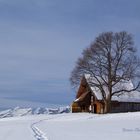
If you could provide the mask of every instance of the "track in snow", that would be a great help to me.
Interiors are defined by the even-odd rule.
[[[30,125],[32,126],[30,126],[34,134],[34,137],[38,140],[49,140],[46,135],[46,134],[41,131],[36,125],[44,121],[50,120],[53,119],[60,117],[61,116],[56,116],[54,117],[55,116],[52,117],[38,121],[32,124]]]
[[[30,126],[34,134],[34,136],[36,139],[37,140],[49,140],[45,133],[42,132],[37,126],[38,124],[43,122],[44,121],[55,119],[63,116],[60,116],[62,115],[58,116],[54,116],[52,118],[52,116],[47,118],[47,119],[40,120],[36,122],[35,121],[32,125],[31,123],[31,126]],[[94,117],[89,116],[91,117],[86,117],[86,119],[91,119]]]
[[[34,137],[38,140],[48,140],[47,136],[38,128],[34,125],[32,125],[31,128],[34,133]]]

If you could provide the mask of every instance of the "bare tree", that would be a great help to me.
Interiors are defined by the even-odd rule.
[[[110,105],[112,97],[113,96],[119,95],[125,92],[129,92],[137,90],[140,86],[139,75],[140,71],[140,61],[136,54],[136,49],[134,46],[133,38],[132,35],[127,33],[128,32],[122,31],[124,32],[119,32],[115,33],[111,32],[107,32],[100,34],[90,46],[83,51],[82,56],[83,57],[79,58],[74,69],[73,70],[70,77],[71,84],[76,87],[79,85],[81,77],[85,74],[89,74],[96,80],[92,80],[91,82],[92,86],[94,86],[99,89],[102,95],[102,101],[103,99],[105,105],[104,112],[105,113],[109,112]],[[123,80],[135,80],[135,86],[134,88],[130,90],[122,88],[114,91],[113,88],[115,85],[122,81]]]

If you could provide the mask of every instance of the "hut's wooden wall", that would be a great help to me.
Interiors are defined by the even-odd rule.
[[[81,112],[82,112],[81,108],[78,103],[74,102],[73,102],[71,106],[72,110],[72,113]]]
[[[125,112],[131,112],[140,111],[140,103],[132,102],[123,102],[113,103],[112,101],[110,113],[114,113]]]

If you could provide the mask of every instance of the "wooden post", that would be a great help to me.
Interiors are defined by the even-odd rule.
[[[91,113],[94,113],[94,105],[93,96],[91,96]]]

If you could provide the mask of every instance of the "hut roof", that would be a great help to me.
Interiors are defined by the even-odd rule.
[[[112,101],[113,100],[124,102],[140,102],[140,92],[138,91],[134,91],[130,92],[123,92],[120,96],[120,93],[115,96],[112,97]],[[102,100],[102,95],[99,89],[99,88],[96,87],[95,84],[98,83],[97,79],[93,77],[89,74],[85,74],[84,77],[86,79],[87,83],[89,86],[92,92],[96,97],[98,100]],[[114,91],[112,92],[116,91],[121,90],[119,89],[130,90],[134,88],[134,86],[131,80],[123,80],[121,81],[114,86],[112,90]],[[106,88],[105,84],[103,80],[100,80],[102,79],[98,77],[98,78],[103,85],[103,87],[107,95],[109,93],[107,87]]]
[[[75,102],[78,102],[83,100],[89,92],[88,90],[87,92],[83,93],[80,97],[75,100]]]

